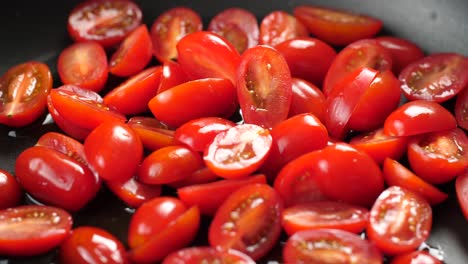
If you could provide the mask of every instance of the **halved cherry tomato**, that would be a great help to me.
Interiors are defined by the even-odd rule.
[[[217,116],[218,117],[231,116],[236,107],[236,90],[231,81],[227,79],[211,78],[206,79],[199,79],[181,84],[163,92],[151,99],[148,105],[154,116],[159,120],[173,127],[178,127],[187,122],[196,118]]]
[[[6,170],[0,169],[0,210],[19,205],[23,197],[23,193],[20,185],[17,181],[15,177]]]
[[[84,151],[84,147],[82,143],[72,138],[60,133],[56,132],[47,132],[40,137],[36,142],[36,146],[40,146],[47,147],[62,153],[86,166],[89,165],[86,158]]]
[[[442,264],[442,262],[435,257],[430,254],[429,252],[421,250],[417,250],[412,252],[400,255],[395,256],[389,263],[392,264]]]
[[[449,196],[419,177],[412,172],[397,161],[389,158],[386,158],[383,164],[383,173],[385,181],[388,186],[399,186],[414,192],[418,194],[424,198],[432,205],[439,204],[447,199]]]
[[[37,119],[43,114],[46,107],[47,96],[52,88],[52,76],[49,67],[45,64],[38,62],[27,62],[25,63],[16,65],[12,67],[0,77],[0,123],[8,126],[17,127],[28,125]]]
[[[375,202],[370,212],[370,221],[367,230],[367,234],[370,240],[374,242],[381,252],[387,255],[395,255],[409,252],[414,250],[429,237],[432,223],[432,211],[430,205],[424,198],[413,192],[397,186],[391,186],[381,193]]]
[[[336,9],[309,5],[302,5],[294,8],[294,16],[305,25],[310,33],[314,35],[328,43],[335,45],[346,45],[358,40],[372,37],[379,32],[383,25],[383,23],[379,19],[364,15]]]
[[[369,210],[365,208],[345,203],[330,201],[317,201],[301,204],[299,204],[285,209],[282,214],[282,225],[287,234],[291,236],[295,233],[302,230],[326,228],[330,228],[343,230],[357,234],[363,231],[368,224]]]
[[[156,18],[153,23],[150,30],[151,37],[152,39],[153,53],[157,59],[161,62],[177,59],[178,57],[176,46],[180,39],[189,34],[202,30],[202,21],[200,15],[190,8],[184,7],[176,7],[166,11]]]
[[[173,145],[174,139],[174,131],[169,129],[168,127],[160,122],[155,118],[139,116],[136,116],[129,119],[127,123],[139,136],[141,140],[144,147],[149,150],[153,151],[163,147]]]
[[[107,181],[106,183],[109,189],[124,202],[128,205],[132,207],[137,208],[142,204],[147,201],[154,198],[159,197],[161,193],[161,185],[148,185],[140,182],[133,177],[128,180],[129,181],[123,182]]]
[[[237,51],[241,54],[247,49],[257,45],[259,36],[259,28],[257,19],[253,13],[243,8],[234,7],[232,8],[228,8],[222,11],[212,18],[208,26],[208,30],[218,34],[225,38],[236,47]]]
[[[468,219],[468,171],[465,171],[465,172],[457,177],[455,183],[455,187],[458,202],[462,212],[466,219]]]
[[[59,256],[61,263],[70,263],[77,264],[96,263],[121,264],[128,264],[129,262],[126,255],[126,251],[124,246],[115,236],[103,229],[89,226],[81,226],[72,230],[71,235],[60,245]]]
[[[273,11],[264,17],[260,24],[260,29],[259,44],[265,45],[274,46],[288,40],[300,37],[307,37],[308,33],[307,28],[299,21],[295,17],[284,11]]]
[[[431,183],[438,184],[445,183],[450,181],[465,171],[468,167],[468,138],[463,130],[457,128],[449,130],[424,134],[414,137],[409,142],[407,155],[409,163],[414,172],[423,179]]]
[[[321,87],[326,74],[329,68],[336,56],[336,51],[330,46],[324,42],[318,39],[309,37],[300,37],[288,40],[287,40],[276,45],[275,48],[283,55],[287,62],[292,76],[309,81],[316,85]]]
[[[165,61],[162,67],[162,73],[159,84],[158,90],[157,92],[158,94],[178,85],[183,83],[189,81],[189,78],[182,68],[177,62],[169,61]]]
[[[185,264],[208,263],[224,263],[247,264],[253,264],[257,263],[247,255],[237,250],[233,249],[222,250],[210,247],[190,247],[174,252],[169,255],[163,260],[162,264],[180,264],[185,263]]]
[[[186,205],[191,206],[195,205],[199,208],[201,213],[207,215],[214,215],[216,211],[231,193],[249,184],[255,184],[266,183],[266,179],[265,175],[262,174],[258,175],[249,176],[239,179],[232,179],[222,180],[204,184],[186,186],[178,189],[177,192],[179,197]]]
[[[245,122],[259,125],[266,128],[270,128],[287,118],[292,98],[291,74],[286,61],[280,53],[271,47],[261,45],[249,49],[245,51],[241,58],[241,62],[237,70],[237,94],[243,117]]]
[[[241,188],[231,194],[218,209],[209,227],[209,242],[212,247],[218,247],[225,250],[230,249],[235,249],[247,254],[253,259],[257,260],[264,256],[276,243],[279,238],[281,230],[280,217],[283,207],[281,199],[277,192],[272,188],[265,184],[252,184]]]
[[[96,42],[91,41],[87,42],[81,42],[70,45],[61,52],[58,58],[57,67],[59,76],[63,84],[70,84],[78,86],[81,88],[91,90],[97,92],[101,91],[104,87],[108,78],[108,65],[106,52],[102,46]]]
[[[256,125],[248,124],[242,124],[231,128],[223,132],[218,133],[212,142],[205,151],[204,156],[204,160],[207,166],[218,175],[225,178],[240,178],[249,175],[258,169],[266,159],[272,144],[272,138],[268,129],[264,129]]]
[[[25,205],[11,208],[0,211],[0,254],[8,256],[32,256],[45,253],[60,245],[66,239],[70,232],[72,225],[72,218],[69,213],[59,208],[47,206],[31,205]]]
[[[74,8],[69,15],[67,28],[71,38],[77,42],[90,41],[96,41],[105,47],[111,47],[122,41],[127,35],[141,24],[142,18],[142,11],[133,1],[125,0],[100,0],[96,1],[86,1]]]
[[[466,130],[468,130],[468,87],[467,85],[457,96],[457,97],[454,111],[458,126]]]
[[[452,129],[454,129],[457,125],[455,118],[450,112],[438,103],[421,100],[415,100],[404,104],[391,113],[386,119],[384,123],[384,134],[392,136],[407,136]]]
[[[203,184],[207,183],[214,182],[221,179],[218,175],[215,174],[212,170],[205,166],[197,170],[188,177],[184,179],[174,182],[168,183],[168,185],[174,188],[181,188],[186,186],[190,186],[199,184]]]
[[[383,257],[375,245],[361,238],[356,234],[341,230],[335,229],[318,229],[314,230],[305,230],[297,232],[288,239],[283,249],[283,259],[285,263],[356,263],[379,264],[383,263]]]
[[[309,113],[314,115],[323,123],[325,119],[325,110],[326,99],[321,90],[316,86],[304,80],[296,78],[292,78],[292,99],[290,107],[288,116],[291,117],[300,114],[305,113]]]
[[[156,66],[147,69],[131,77],[105,95],[103,99],[104,104],[112,107],[120,113],[124,115],[131,115],[140,114],[148,111],[148,102],[157,94],[162,72],[162,67]]]
[[[126,77],[136,74],[146,67],[146,66],[150,61],[152,57],[152,45],[151,38],[146,25],[141,25],[133,31],[125,38],[116,51],[115,51],[110,59],[109,66],[109,72],[117,76]]]
[[[441,53],[439,54],[433,54],[418,60],[409,65],[400,73],[399,78],[401,82],[401,88],[406,98],[410,100],[422,100],[439,102],[443,102],[453,97],[464,88],[468,85],[468,59],[462,55],[454,53]]]
[[[397,76],[407,65],[424,57],[424,53],[421,48],[414,43],[406,39],[390,36],[382,36],[376,38],[378,43],[389,51],[391,55],[392,61],[392,70]]]

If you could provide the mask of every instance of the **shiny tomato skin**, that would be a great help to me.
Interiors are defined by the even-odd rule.
[[[202,30],[202,21],[200,15],[192,9],[185,7],[175,7],[164,12],[155,19],[151,27],[150,32],[152,40],[153,52],[154,56],[161,62],[163,63],[171,60],[178,59],[178,54],[176,46],[180,39],[189,34]]]
[[[311,83],[301,79],[297,78],[292,78],[292,98],[288,116],[291,117],[295,115],[306,113],[310,113],[314,115],[323,123],[325,119],[325,110],[326,99],[322,92],[318,87]]]
[[[17,180],[12,174],[5,170],[0,169],[0,210],[6,209],[20,204],[22,200],[23,196],[23,192],[20,185]]]
[[[253,260],[247,255],[235,249],[221,250],[214,248],[201,246],[203,247],[191,247],[182,249],[178,251],[174,252],[169,255],[163,260],[162,264],[188,264],[211,263],[225,263],[248,264],[255,264],[255,261]]]
[[[146,67],[152,58],[152,45],[150,36],[146,25],[141,25],[133,31],[125,38],[116,51],[115,51],[110,59],[109,66],[109,72],[117,76],[123,77],[127,77],[138,73]]]
[[[105,122],[97,127],[89,134],[84,143],[84,148],[86,157],[90,165],[98,174],[101,178],[107,181],[125,182],[134,176],[141,161],[143,156],[143,148],[142,143],[137,133],[129,126],[120,122]]]
[[[327,201],[318,201],[300,204],[284,209],[282,215],[282,225],[286,233],[290,236],[297,232],[302,230],[328,228],[339,229],[358,234],[364,230],[368,224],[369,210],[363,207],[356,206],[349,204],[339,202]]]
[[[382,36],[376,38],[377,42],[382,46],[387,49],[390,53],[392,58],[392,70],[397,76],[407,65],[424,57],[424,53],[420,47],[414,43],[406,39],[401,38],[392,36]]]
[[[293,77],[304,79],[320,87],[321,87],[326,74],[329,68],[336,56],[336,51],[330,46],[324,42],[318,39],[310,37],[300,37],[288,40],[287,40],[276,45],[275,48],[283,55],[287,62]]]
[[[307,37],[308,33],[306,27],[298,20],[293,16],[287,12],[277,10],[279,11],[274,11],[266,15],[263,19],[260,24],[259,40],[259,44],[264,45],[268,45],[273,47],[287,40],[296,38],[301,37]]]
[[[0,234],[0,254],[4,256],[33,256],[45,253],[60,245],[66,238],[69,234],[72,227],[72,217],[68,212],[56,207],[33,205],[25,205],[14,207],[0,211],[0,227],[2,231]]]
[[[78,162],[82,163],[84,165],[89,166],[84,152],[84,147],[82,143],[70,137],[65,135],[58,132],[47,132],[40,137],[36,142],[36,146],[40,146],[47,147],[62,153],[74,159]]]
[[[45,112],[47,96],[50,92],[52,88],[52,75],[48,66],[40,62],[31,61],[10,67],[0,78],[0,123],[12,127],[20,127],[28,125],[38,119]]]
[[[212,170],[205,166],[197,170],[188,177],[184,179],[177,181],[169,183],[167,184],[170,186],[174,188],[180,188],[193,185],[209,183],[214,182],[218,180],[221,180],[222,178],[215,174]]]
[[[372,207],[370,213],[370,220],[366,231],[369,239],[375,243],[382,253],[391,256],[409,252],[414,250],[429,237],[432,224],[432,210],[430,205],[424,198],[413,192],[397,186],[391,186],[381,193]]]
[[[76,42],[95,41],[107,48],[114,46],[122,41],[127,35],[141,24],[142,18],[142,11],[133,1],[125,0],[98,0],[96,1],[87,1],[75,7],[69,14],[67,28],[71,38]]]
[[[468,219],[468,171],[465,171],[465,172],[458,176],[455,181],[455,187],[458,203],[465,218],[466,219]]]
[[[401,82],[401,88],[405,97],[409,100],[422,100],[438,102],[444,102],[453,97],[468,85],[468,58],[460,54],[452,53],[439,53],[427,56],[416,61],[410,64],[400,73],[399,78]]]
[[[283,249],[283,261],[286,263],[351,263],[374,264],[379,264],[383,263],[383,257],[375,245],[363,239],[356,234],[341,230],[335,229],[316,229],[314,230],[305,230],[297,232],[288,239]]]
[[[218,117],[229,116],[234,112],[236,105],[236,90],[231,81],[227,79],[211,78],[206,78],[187,82],[174,87],[155,96],[148,104],[151,111],[157,119],[172,127],[178,127],[187,122],[193,119],[204,117]]]
[[[203,166],[203,162],[200,156],[200,154],[184,146],[168,146],[159,149],[153,152],[144,159],[138,170],[138,180],[147,184],[165,184],[185,179],[197,170]]]
[[[266,255],[276,243],[279,238],[281,230],[280,217],[283,208],[283,204],[279,195],[274,189],[265,184],[252,184],[243,187],[232,193],[223,203],[217,211],[209,227],[208,236],[209,242],[211,246],[223,249],[236,249],[250,256],[252,259],[257,260]]]
[[[392,136],[409,136],[432,132],[454,129],[457,125],[455,118],[452,113],[439,104],[434,102],[419,100],[408,102],[400,106],[387,117],[384,123],[384,134]]]
[[[305,25],[310,33],[322,40],[333,45],[342,46],[347,45],[358,40],[372,37],[379,32],[383,25],[382,21],[376,18],[371,17],[342,10],[309,5],[302,5],[294,8],[294,16]]]
[[[457,96],[456,102],[455,105],[455,109],[454,111],[458,126],[464,129],[464,130],[468,130],[468,88],[465,87]]]
[[[280,122],[287,118],[292,99],[292,83],[290,71],[286,61],[282,55],[278,51],[268,46],[260,45],[249,49],[242,55],[240,64],[237,70],[237,95],[242,113],[245,123],[249,123],[259,125],[266,128],[271,128]]]
[[[24,189],[35,198],[42,202],[63,208],[70,211],[77,211],[83,207],[95,197],[100,187],[99,181],[91,170],[85,165],[71,157],[47,147],[35,146],[27,149],[20,154],[16,159],[15,170],[16,176],[19,182]]]
[[[162,67],[156,66],[144,70],[137,74],[131,77],[109,92],[103,97],[103,103],[115,109],[115,110],[124,115],[134,115],[143,113],[148,111],[148,103],[157,93],[162,73]]]
[[[71,235],[60,245],[59,256],[61,263],[78,264],[97,263],[120,264],[127,264],[129,263],[124,245],[113,235],[105,230],[100,228],[87,226],[81,226],[72,230]]]
[[[204,152],[205,150],[219,132],[225,131],[235,126],[235,123],[229,120],[223,118],[213,117],[205,117],[202,118],[191,120],[176,129],[174,134],[175,142],[179,143],[184,144],[189,147],[193,150],[199,152]]]
[[[438,184],[447,183],[468,169],[468,138],[465,132],[459,128],[449,130],[429,133],[413,137],[409,142],[407,154],[409,163],[412,169],[418,176],[431,183]]]
[[[160,148],[168,146],[173,145],[174,141],[174,131],[168,128],[167,125],[163,124],[155,118],[142,116],[135,116],[131,118],[127,123],[139,136],[145,149],[152,151],[156,150]]]
[[[124,183],[120,182],[112,182],[110,181],[106,182],[108,188],[127,205],[134,208],[138,208],[142,204],[147,201],[154,198],[159,197],[162,189],[160,185],[148,185],[140,182],[133,177]]]
[[[412,191],[418,194],[424,198],[432,205],[436,205],[441,203],[447,199],[448,195],[444,193],[432,185],[422,179],[401,164],[397,161],[390,158],[386,158],[383,164],[383,173],[385,181],[388,186],[399,186]]]
[[[183,70],[179,63],[172,61],[165,61],[163,64],[162,68],[162,72],[157,93],[158,94],[178,85],[188,81],[190,80],[186,73]]]
[[[428,252],[423,250],[417,250],[412,252],[395,256],[389,263],[392,264],[442,264],[442,262]]]

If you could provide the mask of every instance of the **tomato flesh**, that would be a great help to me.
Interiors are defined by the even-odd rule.
[[[255,261],[253,260],[247,255],[237,250],[233,249],[223,250],[217,249],[210,247],[190,247],[172,253],[165,258],[162,264],[178,264],[185,263],[189,264],[204,263],[225,263],[248,264],[255,264]]]
[[[308,33],[306,27],[302,23],[292,15],[284,11],[273,11],[264,17],[260,24],[260,30],[259,43],[262,45],[268,45],[273,47],[285,41],[299,37],[307,37]]]
[[[458,202],[465,219],[468,219],[468,173],[466,170],[464,173],[460,175],[456,178],[455,187]]]

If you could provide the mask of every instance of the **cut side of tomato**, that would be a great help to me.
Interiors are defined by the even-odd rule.
[[[466,130],[468,130],[468,87],[467,85],[457,96],[455,107],[455,115],[457,122],[458,126]]]
[[[234,249],[222,250],[210,247],[191,247],[189,248],[185,248],[178,251],[172,253],[165,258],[162,264],[176,264],[189,263],[193,264],[198,263],[225,263],[248,264],[253,264],[257,263],[247,255],[239,251]]]
[[[457,177],[455,183],[455,187],[458,202],[462,212],[465,217],[465,219],[468,219],[468,171],[465,171],[465,172]]]
[[[418,250],[412,252],[395,256],[389,263],[392,264],[442,264],[442,262],[428,252],[423,250]]]
[[[268,45],[273,47],[285,41],[296,38],[301,37],[308,37],[308,32],[306,27],[292,15],[284,11],[273,11],[264,17],[260,24],[260,29],[259,44],[264,45]]]

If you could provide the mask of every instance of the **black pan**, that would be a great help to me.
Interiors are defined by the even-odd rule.
[[[266,1],[254,0],[232,1],[202,0],[198,1],[183,0],[175,1],[141,0],[137,1],[143,10],[145,23],[150,25],[162,11],[174,6],[183,5],[193,8],[201,14],[206,26],[211,16],[228,7],[237,6],[246,8],[252,11],[260,18],[271,11],[279,9],[291,11],[294,6],[306,3],[343,8],[372,15],[385,21],[384,33],[407,38],[419,44],[427,53],[452,51],[468,55],[468,1],[464,0],[443,1],[439,0],[395,0],[391,1],[377,0],[280,0]],[[66,23],[68,12],[80,1],[37,1],[16,0],[3,2],[0,11],[0,74],[13,65],[30,60],[39,60],[47,63],[54,72],[56,81],[56,59],[60,50],[71,43],[66,31]],[[433,230],[427,245],[435,252],[441,254],[447,264],[468,264],[468,226],[457,204],[453,184],[442,186],[450,195],[449,200],[441,205],[434,208],[434,219]],[[73,217],[76,225],[90,225],[102,227],[110,231],[123,241],[126,241],[126,230],[131,211],[104,189],[95,201]],[[38,136],[47,131],[57,130],[54,124],[41,125],[41,121],[30,126],[13,130],[0,125],[0,167],[13,173],[15,157],[25,148],[33,145]],[[57,263],[54,259],[55,252],[39,257],[23,259],[12,259],[0,258],[0,263]],[[268,259],[280,261],[280,248],[278,247],[264,262],[266,263]],[[206,234],[200,231],[199,241],[206,240]]]

